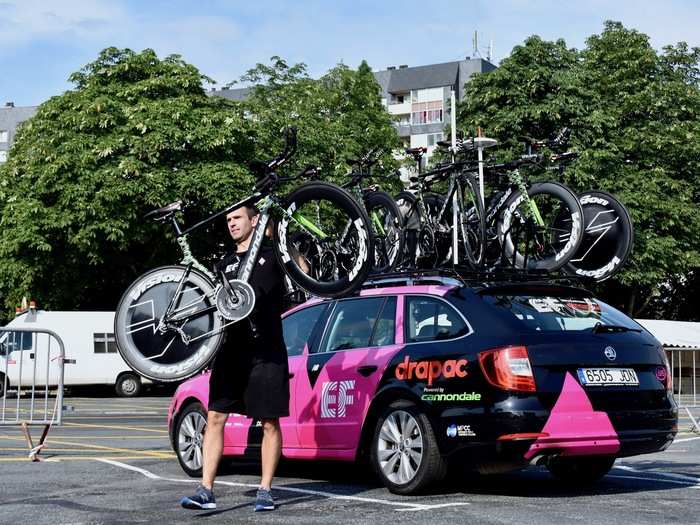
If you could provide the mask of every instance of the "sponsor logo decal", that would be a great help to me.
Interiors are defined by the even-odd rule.
[[[421,397],[422,401],[440,402],[459,401],[476,402],[481,401],[481,394],[474,392],[448,393],[436,392],[426,392],[425,390]]]
[[[331,381],[322,383],[321,402],[321,418],[342,418],[346,416],[346,408],[354,404],[354,395],[350,392],[354,390],[355,380],[344,380],[342,381]]]
[[[462,378],[467,376],[467,372],[466,367],[468,363],[467,359],[449,360],[443,362],[435,360],[429,361],[411,361],[407,355],[402,363],[397,365],[395,372],[395,377],[400,380],[423,379],[428,379],[428,385],[432,385],[433,380],[441,377],[448,378],[460,377]]]
[[[448,437],[475,437],[476,433],[471,430],[470,425],[460,425],[452,424],[446,428],[446,433]]]
[[[607,359],[613,362],[616,358],[616,352],[614,348],[610,346],[609,346],[604,349],[604,354]]]

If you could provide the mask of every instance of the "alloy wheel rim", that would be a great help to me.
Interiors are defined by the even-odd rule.
[[[206,420],[203,415],[198,412],[191,412],[185,416],[180,426],[178,436],[178,449],[182,460],[189,469],[194,470],[198,470],[202,468],[203,454],[203,437],[206,426]]]
[[[397,485],[405,485],[414,479],[422,462],[424,449],[422,432],[416,419],[410,414],[402,409],[391,413],[381,426],[377,444],[377,455],[380,468],[388,480]]]

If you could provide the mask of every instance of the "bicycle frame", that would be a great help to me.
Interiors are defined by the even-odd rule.
[[[179,306],[181,292],[193,267],[204,274],[212,281],[213,291],[208,297],[212,302],[222,285],[230,293],[235,294],[226,280],[212,273],[193,256],[187,237],[190,233],[241,207],[255,205],[259,211],[258,220],[253,232],[250,247],[240,267],[238,279],[247,283],[257,261],[272,210],[283,215],[300,226],[310,235],[320,240],[325,240],[328,236],[311,221],[306,218],[297,210],[291,213],[281,206],[275,197],[257,192],[220,211],[182,231],[173,214],[171,221],[177,236],[177,241],[183,253],[180,263],[185,266],[185,270],[172,297],[159,322],[157,329],[162,332],[172,330],[178,333],[185,344],[213,335],[216,331],[207,332],[194,338],[187,336],[178,324],[188,321],[217,310],[215,305],[191,312],[192,305]],[[229,326],[238,321],[231,321],[222,325],[219,331]]]

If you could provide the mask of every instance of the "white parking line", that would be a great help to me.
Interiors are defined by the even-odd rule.
[[[700,436],[696,437],[687,438],[679,439],[675,439],[672,444],[680,443],[697,440],[700,440]]]
[[[337,494],[320,491],[275,485],[274,490],[285,491],[308,495],[313,495],[331,499],[356,501],[366,503],[372,503],[404,508],[395,508],[396,511],[420,511],[453,506],[460,506],[469,505],[469,502],[457,502],[437,504],[433,505],[403,502],[373,498]],[[150,479],[173,482],[184,483],[200,483],[196,480],[177,478],[171,478],[158,475],[145,469],[117,461],[99,458],[95,458],[95,460],[121,468],[133,471],[141,474]],[[252,488],[258,488],[260,484],[253,484],[241,483],[218,480],[215,482],[222,485]]]

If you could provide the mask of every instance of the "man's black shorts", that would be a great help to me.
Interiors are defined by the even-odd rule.
[[[219,412],[244,414],[253,419],[269,419],[289,416],[289,377],[287,357],[284,350],[271,356],[255,357],[244,356],[240,349],[223,347],[219,351],[212,366],[210,381],[208,409]]]

